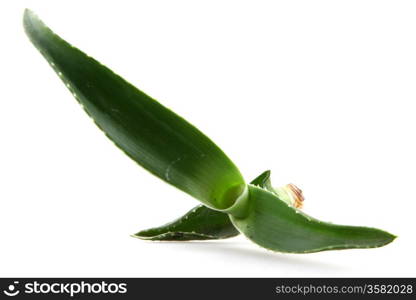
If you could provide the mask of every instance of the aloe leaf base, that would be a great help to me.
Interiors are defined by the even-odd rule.
[[[335,225],[319,221],[308,216],[294,207],[289,189],[274,189],[270,181],[270,172],[265,172],[249,184],[245,182],[239,170],[223,151],[198,129],[181,117],[138,89],[97,61],[71,45],[53,32],[31,11],[25,10],[23,22],[26,33],[33,44],[49,63],[87,113],[114,144],[141,166],[167,183],[192,196],[203,204],[188,212],[185,216],[163,226],[138,232],[135,236],[143,239],[156,240],[171,240],[216,239],[236,236],[239,231],[259,246],[276,251],[296,253],[303,253],[337,249],[379,247],[387,244],[394,240],[395,236],[381,230],[372,228]]]

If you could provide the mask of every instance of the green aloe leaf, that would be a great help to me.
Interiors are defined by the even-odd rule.
[[[131,158],[152,173],[172,185],[196,198],[208,206],[218,209],[230,208],[246,188],[243,178],[236,166],[232,162],[214,143],[196,128],[179,116],[156,101],[92,58],[88,56],[62,39],[48,28],[31,11],[26,10],[24,16],[24,28],[31,41],[51,65],[86,111],[94,120],[98,127],[102,129],[109,138]]]
[[[198,205],[181,217],[174,221],[159,227],[143,230],[133,235],[133,236],[141,239],[157,241],[173,241],[223,239],[233,237],[239,235],[239,231],[235,228],[230,219],[228,214],[220,211],[213,210],[203,205]],[[266,171],[254,179],[251,183],[262,188],[271,187],[270,182],[270,171]]]
[[[269,170],[267,170],[250,182],[250,184],[260,187],[274,193],[275,191],[272,186],[270,176],[271,178],[271,171]]]
[[[180,218],[172,222],[162,226],[141,231],[132,236],[142,239],[156,241],[173,241],[196,240],[221,239],[233,237],[239,234],[238,230],[234,226],[231,222],[228,214],[218,211],[213,210],[203,205],[198,205]]]
[[[393,241],[395,236],[387,232],[373,228],[337,225],[320,221],[313,218],[292,207],[272,193],[256,186],[250,185],[249,190],[250,207],[248,216],[244,218],[230,217],[234,225],[247,237],[255,243],[263,247],[274,251],[296,253],[306,253],[337,249],[362,248],[370,248],[383,246]]]
[[[373,228],[336,225],[314,219],[294,208],[293,205],[300,205],[302,199],[300,190],[291,185],[276,189],[271,186],[270,172],[265,172],[250,185],[246,185],[238,169],[226,155],[217,146],[195,127],[136,88],[110,70],[68,43],[55,34],[32,13],[26,9],[24,16],[24,27],[29,38],[54,69],[85,110],[112,141],[130,157],[146,169],[163,180],[201,201],[206,206],[199,206],[183,218],[162,227],[140,232],[139,237],[144,238],[162,240],[180,240],[218,238],[236,235],[236,228],[251,240],[261,246],[272,250],[284,252],[302,253],[336,249],[380,247],[391,242],[396,237],[386,232]]]

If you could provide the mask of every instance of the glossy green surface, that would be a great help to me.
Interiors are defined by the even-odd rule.
[[[229,238],[239,235],[239,231],[234,226],[230,220],[228,214],[220,211],[213,210],[203,205],[198,205],[183,216],[174,221],[161,226],[141,231],[132,236],[142,239],[157,241],[175,241],[196,240],[219,239]],[[266,171],[254,179],[251,183],[263,188],[269,185],[270,181],[270,171]]]
[[[349,226],[337,225],[320,221],[310,217],[282,201],[274,194],[258,187],[251,185],[249,186],[250,198],[250,215],[243,219],[230,217],[234,225],[247,237],[255,243],[265,248],[279,252],[302,253],[315,252],[327,250],[357,248],[370,248],[383,246],[393,241],[395,236],[381,230],[373,228]]]
[[[232,237],[239,234],[238,230],[234,227],[229,218],[228,214],[213,210],[203,205],[199,205],[180,218],[172,222],[159,227],[141,231],[132,236],[142,239],[164,241],[172,241],[195,240],[222,239]]]
[[[113,142],[130,157],[149,171],[163,180],[196,198],[212,209],[202,206],[198,206],[183,217],[164,226],[139,232],[136,236],[141,238],[155,240],[179,240],[224,238],[237,235],[236,228],[255,243],[265,248],[282,252],[302,253],[336,249],[380,247],[391,242],[396,237],[381,230],[371,228],[336,225],[319,221],[306,215],[282,201],[285,190],[279,192],[271,186],[269,170],[254,180],[251,185],[246,185],[238,169],[219,148],[195,127],[130,84],[107,68],[69,44],[51,31],[31,11],[25,11],[24,26],[27,34],[32,42],[47,60],[88,114]]]
[[[31,12],[26,10],[24,16],[24,26],[27,34],[32,42],[51,65],[86,111],[111,140],[129,156],[139,164],[158,177],[198,199],[208,206],[221,209],[230,207],[242,192],[245,186],[244,180],[239,171],[227,156],[208,138],[196,128],[182,118],[139,90],[95,60],[69,44],[54,33],[47,27]]]

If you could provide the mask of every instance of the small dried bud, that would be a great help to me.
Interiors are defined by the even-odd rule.
[[[288,193],[292,199],[293,206],[296,208],[300,208],[299,209],[303,207],[304,198],[303,195],[302,190],[297,187],[296,185],[292,184],[288,184],[283,188],[287,189]]]
[[[299,209],[302,208],[304,200],[303,194],[302,192],[296,185],[292,184],[288,184],[286,185],[276,189],[275,187],[275,190],[280,199],[284,201],[288,204],[294,207]]]

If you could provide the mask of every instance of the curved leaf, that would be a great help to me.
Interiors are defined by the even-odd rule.
[[[133,235],[133,236],[141,239],[157,241],[179,241],[217,239],[223,239],[233,237],[239,235],[239,231],[234,226],[230,220],[228,214],[220,211],[213,210],[203,205],[198,205],[181,217],[174,221],[161,226],[149,229],[143,230]],[[263,188],[270,186],[270,171],[265,171],[250,183]]]
[[[373,228],[337,225],[320,221],[310,217],[279,199],[277,195],[255,186],[249,184],[249,196],[250,202],[249,215],[245,218],[238,218],[230,216],[232,222],[243,234],[255,243],[265,248],[272,250],[281,252],[302,253],[314,252],[337,249],[360,248],[370,248],[383,246],[393,241],[395,236],[387,232]]]
[[[24,16],[24,27],[29,38],[51,65],[87,112],[110,139],[130,157],[156,176],[196,198],[208,206],[218,209],[230,208],[246,188],[243,178],[236,166],[232,162],[214,143],[196,128],[182,118],[139,90],[95,60],[69,44],[54,33],[47,27],[30,11],[26,10]]]
[[[29,38],[54,69],[85,110],[112,141],[130,157],[153,174],[201,201],[207,206],[223,212],[214,211],[202,206],[187,214],[185,220],[180,219],[165,226],[140,232],[140,237],[159,240],[176,239],[202,239],[231,236],[237,234],[232,224],[258,245],[275,251],[301,253],[338,249],[379,247],[391,242],[396,237],[381,230],[372,228],[335,225],[314,219],[288,205],[294,201],[286,194],[294,189],[301,196],[300,190],[291,186],[280,189],[273,189],[270,182],[270,172],[264,172],[262,177],[251,185],[246,185],[238,169],[219,148],[195,127],[130,84],[107,68],[69,44],[51,31],[32,13],[26,9],[24,17],[24,27]],[[231,224],[226,213],[230,214]]]
[[[163,241],[184,240],[195,240],[220,239],[232,237],[239,234],[238,230],[234,227],[229,218],[228,214],[213,210],[203,205],[199,205],[180,218],[172,222],[160,227],[144,230],[137,233],[132,236],[142,239]]]

